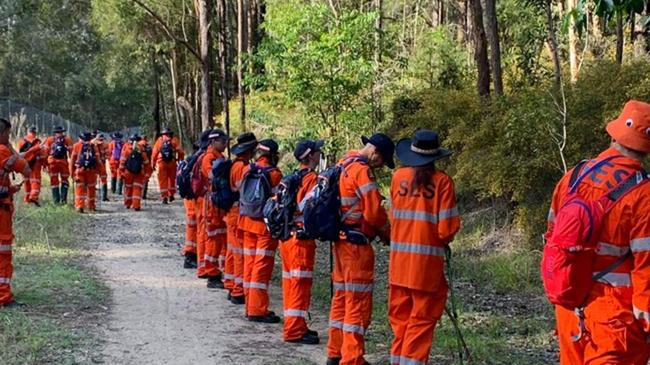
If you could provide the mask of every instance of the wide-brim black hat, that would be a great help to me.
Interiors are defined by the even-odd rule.
[[[66,129],[60,126],[58,126],[53,129],[53,133],[62,133],[66,132]]]
[[[423,166],[452,155],[452,151],[440,147],[437,133],[426,130],[417,131],[412,139],[406,138],[401,140],[397,143],[396,150],[397,158],[401,161],[403,165],[413,167]]]
[[[123,138],[123,134],[120,132],[116,132],[111,135],[111,138],[116,139],[121,139]]]
[[[258,143],[256,136],[252,133],[245,133],[237,137],[237,144],[231,148],[231,152],[236,155],[240,155],[257,147]]]
[[[369,138],[362,135],[362,141],[364,145],[369,143],[375,146],[383,158],[385,165],[392,170],[395,166],[393,155],[395,150],[395,145],[393,141],[386,135],[382,133],[375,133]]]
[[[172,130],[169,128],[164,128],[162,132],[161,131],[161,135],[170,135],[174,134],[173,130]]]
[[[93,136],[92,136],[91,132],[84,132],[79,135],[79,138],[83,141],[89,142],[88,141],[92,140]]]

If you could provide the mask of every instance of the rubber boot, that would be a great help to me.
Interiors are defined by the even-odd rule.
[[[102,201],[107,202],[109,202],[110,201],[108,197],[108,186],[107,184],[103,184],[102,187]]]
[[[59,187],[55,187],[57,188],[52,188],[52,195],[54,204],[59,204],[61,200],[60,191]]]
[[[117,193],[118,195],[122,195],[123,191],[123,181],[122,179],[118,179],[117,184]]]
[[[117,188],[117,178],[113,177],[111,179],[111,190],[112,194],[116,194]]]
[[[148,186],[148,182],[145,182],[143,190],[143,194],[142,196],[143,200],[146,200],[147,198]]]
[[[61,187],[60,199],[60,203],[64,205],[67,204],[67,198],[69,186],[68,184],[62,184]]]

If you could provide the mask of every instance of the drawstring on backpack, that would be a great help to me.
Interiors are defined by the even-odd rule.
[[[449,245],[444,245],[445,253],[445,260],[446,264],[445,266],[449,283],[449,305],[445,305],[445,312],[448,316],[454,328],[456,334],[458,349],[458,353],[460,364],[463,365],[464,363],[463,359],[467,359],[467,363],[471,363],[471,353],[463,336],[458,319],[458,313],[457,313],[455,296],[453,286],[453,273],[451,263],[452,253]]]

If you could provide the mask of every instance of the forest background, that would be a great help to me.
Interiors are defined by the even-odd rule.
[[[302,137],[326,138],[330,162],[349,148],[359,147],[359,136],[382,130],[396,139],[407,137],[420,127],[439,131],[444,145],[455,151],[451,159],[440,166],[454,177],[465,225],[456,245],[461,294],[470,295],[479,288],[489,291],[465,302],[461,315],[478,358],[494,364],[503,354],[529,362],[540,357],[543,364],[553,352],[549,309],[540,294],[538,264],[550,195],[557,179],[581,159],[593,156],[608,145],[604,124],[616,116],[627,99],[650,100],[650,0],[140,0],[3,0],[0,4],[0,95],[56,114],[87,127],[111,130],[140,126],[153,135],[166,125],[176,130],[187,147],[208,126],[224,127],[233,135],[252,130],[261,138],[276,138],[286,152]],[[443,357],[454,347],[451,329],[445,338],[444,326],[438,342]],[[383,336],[380,323],[376,344],[388,343],[388,328]],[[490,296],[505,304],[503,310],[494,309]],[[284,166],[292,167],[290,152],[283,159]],[[384,190],[390,173],[383,172]],[[505,345],[496,339],[507,338]]]

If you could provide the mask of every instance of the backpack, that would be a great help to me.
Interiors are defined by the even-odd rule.
[[[31,142],[25,138],[24,139],[24,143],[19,150],[20,153],[23,153],[27,151],[34,145],[37,140],[35,140],[32,142]]]
[[[245,175],[242,183],[240,199],[240,215],[258,219],[264,217],[263,211],[267,200],[271,197],[272,189],[269,174],[270,171],[276,169],[275,167],[262,167],[255,164],[251,164],[250,169]]]
[[[148,143],[147,142],[144,146],[144,151],[148,158],[151,159],[153,153],[153,149],[151,145]]]
[[[223,158],[214,160],[211,171],[211,199],[213,204],[217,207],[226,211],[228,211],[239,198],[238,192],[232,191],[230,184],[230,173],[233,164],[231,160],[227,160]]]
[[[268,199],[263,210],[264,220],[271,235],[274,239],[285,240],[290,238],[292,231],[295,227],[295,214],[298,207],[297,196],[300,185],[305,175],[311,171],[310,169],[302,169],[291,174],[283,178],[278,186],[278,190],[274,197]]]
[[[54,142],[51,149],[50,154],[52,156],[57,159],[65,159],[67,158],[68,148],[66,145],[65,140],[65,136],[60,135],[62,136],[58,136],[54,137]]]
[[[205,151],[201,151],[200,155],[198,156],[196,161],[192,167],[190,178],[191,190],[195,197],[203,197],[208,191],[208,179],[201,174],[201,169],[202,161],[205,155]]]
[[[339,239],[343,226],[344,218],[341,213],[341,202],[339,186],[340,176],[349,165],[354,162],[368,163],[366,159],[359,157],[353,157],[347,159],[342,163],[333,166],[327,169],[319,175],[317,184],[310,193],[310,198],[307,199],[303,210],[304,222],[304,230],[303,235],[305,239],[316,239],[322,241],[335,241]]]
[[[176,180],[176,184],[177,190],[181,198],[186,199],[195,199],[196,197],[192,188],[192,177],[193,169],[202,153],[202,151],[197,151],[197,152],[189,156],[184,160],[180,162],[177,168]]]
[[[125,162],[125,169],[133,174],[139,174],[142,172],[143,164],[143,160],[142,155],[137,145],[137,142],[133,142],[133,148],[130,154]]]
[[[583,179],[612,159],[621,156],[611,156],[598,162],[582,174],[581,171],[586,161],[581,162],[574,170],[569,183],[569,190],[562,206],[557,213],[553,227],[545,236],[547,241],[544,246],[541,267],[541,272],[545,293],[551,303],[573,310],[583,306],[590,291],[593,281],[597,281],[620,266],[629,257],[629,253],[623,256],[603,271],[594,274],[593,265],[596,254],[597,246],[603,224],[607,215],[620,199],[635,188],[648,181],[648,177],[646,171],[639,171],[633,174],[600,198],[595,200],[587,200],[578,194],[578,187]]]
[[[96,166],[97,162],[94,149],[94,145],[90,142],[83,142],[81,150],[77,160],[77,166],[84,169],[91,169]]]
[[[124,142],[121,140],[115,140],[114,149],[113,147],[112,156],[112,160],[114,160],[119,161],[121,157],[121,154]]]
[[[167,139],[168,140],[163,141],[160,152],[162,160],[166,162],[169,162],[174,160],[175,154],[175,150],[171,140]]]

